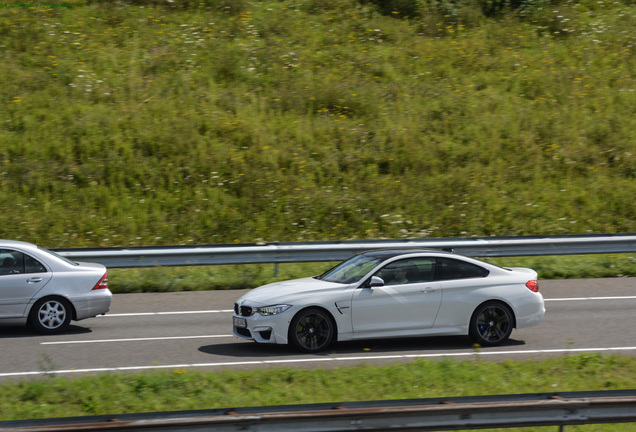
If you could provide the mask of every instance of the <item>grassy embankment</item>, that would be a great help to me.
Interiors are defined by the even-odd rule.
[[[49,248],[230,243],[345,239],[634,232],[636,102],[634,2],[586,1],[518,2],[524,9],[494,14],[491,7],[502,2],[466,1],[428,4],[396,0],[383,9],[370,2],[344,1],[174,2],[140,0],[123,2],[68,1],[68,7],[4,8],[0,12],[0,67],[0,238],[23,239]],[[271,279],[270,267],[244,270],[191,270],[181,288],[200,287],[199,278],[225,279],[213,286],[244,286],[244,280]],[[620,255],[618,265],[588,261],[583,273],[572,274],[569,261],[541,276],[635,275],[633,258]],[[112,273],[114,290],[152,289],[133,272]]]

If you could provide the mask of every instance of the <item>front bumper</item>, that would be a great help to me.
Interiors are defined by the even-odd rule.
[[[237,337],[242,339],[251,340],[262,343],[287,344],[288,338],[287,336],[288,332],[289,321],[286,317],[294,316],[287,311],[277,316],[269,317],[264,317],[259,314],[255,314],[248,317],[237,315],[236,312],[233,316],[233,334]]]

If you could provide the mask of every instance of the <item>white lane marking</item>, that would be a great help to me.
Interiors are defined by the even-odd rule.
[[[137,338],[115,339],[75,341],[42,342],[41,345],[83,344],[94,343],[107,343],[139,341],[173,340],[186,339],[211,338],[219,338],[230,337],[234,335],[202,335],[200,336],[161,337]],[[127,313],[103,315],[100,317],[124,317],[147,316],[170,315],[193,314],[228,313],[233,313],[232,309],[226,310],[211,310],[189,311],[171,311],[157,312]],[[636,296],[609,296],[607,297],[588,297],[566,298],[560,298],[544,299],[544,301],[577,301],[600,300],[613,300],[636,299]]]
[[[135,366],[81,369],[72,369],[48,371],[13,372],[5,373],[0,373],[0,377],[10,377],[44,375],[108,372],[157,370],[166,369],[201,368],[237,366],[278,365],[296,363],[337,362],[383,360],[392,360],[426,358],[463,357],[508,355],[553,354],[562,353],[566,354],[596,352],[613,352],[636,351],[636,347],[610,347],[604,348],[556,349],[534,350],[490,351],[486,352],[473,350],[462,352],[422,354],[387,355],[377,356],[373,355],[365,356],[305,358],[297,359],[265,360],[207,363]]]
[[[122,342],[154,341],[163,340],[197,339],[208,338],[220,338],[233,337],[233,335],[230,334],[226,335],[209,335],[187,336],[161,337],[132,338],[116,339],[90,340],[55,341],[51,342],[41,342],[40,345],[52,345],[75,344],[103,343]]]
[[[230,337],[234,335],[203,335],[201,336],[162,337],[136,338],[75,341],[42,342],[41,345],[81,344],[96,343],[111,343],[118,342],[141,341],[172,340],[206,338],[217,338]],[[189,311],[175,311],[153,312],[131,313],[112,314],[102,315],[99,317],[126,317],[147,316],[170,315],[193,314],[228,313],[233,313],[232,309],[226,310],[211,310]],[[547,302],[552,301],[578,301],[601,300],[613,300],[636,299],[636,296],[610,296],[606,297],[588,297],[566,298],[561,298],[543,299]]]
[[[154,316],[165,315],[200,314],[229,313],[233,313],[233,309],[226,309],[222,310],[210,310],[188,311],[174,311],[152,312],[124,313],[108,313],[105,315],[98,316],[98,318],[109,317],[133,317]],[[605,297],[587,297],[565,298],[544,298],[545,302],[554,301],[583,301],[606,300],[619,300],[636,299],[636,296],[607,296]]]
[[[543,301],[586,301],[590,300],[594,301],[595,300],[621,300],[636,299],[636,296],[609,296],[605,297],[588,297],[566,298],[555,298],[549,299],[547,298]]]
[[[233,312],[232,308],[227,310],[213,310],[191,311],[175,311],[153,312],[125,313],[113,314],[109,313],[105,315],[100,315],[97,317],[113,317],[146,316],[169,315],[194,314],[200,314],[223,313],[231,313]]]

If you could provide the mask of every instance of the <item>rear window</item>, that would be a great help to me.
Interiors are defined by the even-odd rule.
[[[68,263],[76,266],[79,265],[78,263],[67,258],[47,249],[39,248],[39,250],[54,256],[57,258],[62,260]]]
[[[436,280],[440,281],[447,280],[475,278],[481,278],[487,276],[490,272],[486,269],[476,265],[455,259],[445,258],[438,258],[436,270]]]

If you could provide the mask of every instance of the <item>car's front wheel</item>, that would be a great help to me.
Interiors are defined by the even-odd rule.
[[[46,298],[38,301],[34,306],[30,314],[30,323],[39,333],[46,334],[52,334],[61,332],[69,325],[72,317],[72,312],[70,303],[66,300],[61,298]]]
[[[332,319],[327,312],[317,308],[309,308],[301,311],[292,319],[289,330],[289,342],[297,349],[303,352],[312,353],[321,351],[331,344],[334,338],[335,326]]]
[[[498,345],[506,341],[509,337],[512,331],[514,317],[509,307],[502,303],[493,301],[484,303],[477,308],[473,314],[470,324],[469,335],[474,342],[484,346],[493,346]]]

